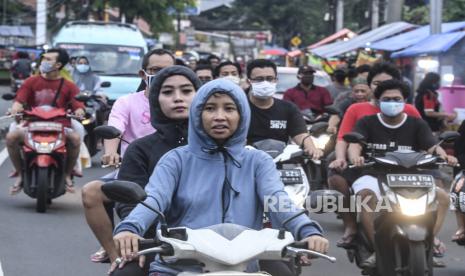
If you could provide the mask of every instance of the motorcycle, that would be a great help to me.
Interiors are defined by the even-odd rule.
[[[281,180],[285,186],[284,188],[295,205],[300,208],[303,208],[306,199],[310,190],[310,186],[306,169],[308,161],[310,158],[306,156],[299,146],[292,144],[287,145],[284,142],[272,139],[267,139],[254,143],[252,146],[269,154],[273,159],[280,174]]]
[[[90,156],[94,156],[98,151],[98,138],[94,133],[94,129],[99,126],[103,125],[105,121],[108,116],[110,109],[105,101],[100,95],[94,95],[87,91],[80,91],[82,92],[75,97],[79,101],[85,103],[85,118],[80,122],[84,127],[86,132],[84,138],[84,142],[89,152]]]
[[[56,108],[49,106],[40,106],[24,112],[22,116],[25,121],[25,126],[26,132],[22,149],[23,161],[21,174],[23,181],[23,190],[29,196],[37,200],[36,207],[36,211],[40,213],[46,212],[48,206],[53,199],[62,195],[66,192],[65,171],[67,157],[66,144],[65,127],[70,125],[70,118],[73,116],[66,113],[65,109]]]
[[[320,160],[310,160],[309,164],[308,173],[311,191],[327,189],[327,167],[329,163],[328,160],[335,147],[336,141],[336,136],[327,132],[329,117],[334,114],[339,114],[339,110],[331,106],[329,106],[324,108],[325,113],[316,118],[305,116],[307,124],[308,131],[311,136],[312,141],[315,147],[323,151],[324,155]]]
[[[143,202],[147,196],[144,190],[136,183],[125,181],[114,181],[102,186],[103,193],[113,201],[136,204],[140,203],[159,215],[160,227],[154,240],[140,240],[138,256],[156,253],[163,257],[175,258],[180,261],[189,259],[191,263],[197,264],[201,272],[180,272],[179,276],[210,275],[220,276],[233,275],[249,275],[262,276],[270,274],[260,272],[252,273],[245,272],[250,261],[265,260],[287,261],[292,263],[296,268],[297,276],[301,271],[299,260],[301,256],[317,257],[322,258],[334,263],[336,258],[306,249],[307,243],[296,242],[291,234],[283,229],[277,230],[267,228],[259,231],[233,224],[220,224],[198,229],[192,229],[185,227],[168,228],[165,217],[162,213]]]
[[[377,215],[374,222],[375,237],[375,244],[370,243],[360,223],[358,223],[358,232],[355,238],[353,246],[347,249],[347,254],[350,261],[355,262],[357,266],[363,269],[362,274],[386,276],[396,275],[415,276],[433,275],[433,245],[434,241],[433,230],[437,214],[436,188],[433,176],[429,175],[427,170],[434,169],[441,165],[445,165],[444,161],[435,156],[425,153],[406,150],[387,151],[382,153],[372,151],[365,161],[366,174],[372,175],[378,179],[378,185],[383,199],[390,208],[381,210]],[[344,136],[344,140],[349,143],[358,143],[365,146],[367,145],[362,135],[358,133],[349,133]],[[376,268],[362,268],[360,264],[375,251],[376,253]],[[455,132],[444,132],[440,137],[439,145],[444,141],[451,141],[460,135]]]

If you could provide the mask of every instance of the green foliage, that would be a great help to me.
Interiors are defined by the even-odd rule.
[[[429,6],[425,5],[424,6],[420,6],[413,8],[406,7],[404,8],[403,19],[408,22],[414,24],[422,25],[429,24],[430,19],[429,16]]]
[[[444,0],[444,6],[443,21],[447,22],[454,21],[461,21],[465,20],[465,0]]]
[[[327,1],[323,0],[289,0],[285,1],[279,0],[236,0],[233,5],[233,14],[242,21],[243,25],[247,26],[271,29],[276,39],[276,44],[287,46],[291,38],[296,35],[300,35],[304,46],[324,36],[327,23],[323,20],[325,12],[327,9]]]

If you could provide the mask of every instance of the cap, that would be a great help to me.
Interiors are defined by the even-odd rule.
[[[304,65],[300,66],[298,70],[298,74],[309,73],[314,73],[316,72],[314,68],[311,66],[307,65]]]

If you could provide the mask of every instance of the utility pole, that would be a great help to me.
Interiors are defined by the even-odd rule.
[[[372,0],[371,24],[371,29],[374,29],[378,27],[379,23],[379,0]]]
[[[386,23],[391,23],[401,21],[402,17],[402,13],[404,4],[404,0],[388,0],[387,3],[387,9],[386,7],[387,12]]]
[[[46,21],[47,17],[46,0],[37,0],[36,11],[36,40],[35,42],[36,46],[44,45],[46,42]]]
[[[336,11],[336,32],[342,30],[344,25],[344,0],[337,0]]]
[[[443,4],[442,0],[430,0],[430,34],[437,34],[442,32],[441,28],[442,22],[442,4]]]
[[[6,5],[7,5],[6,0],[3,0],[3,4],[2,17],[2,25],[6,25],[6,8],[7,10]]]

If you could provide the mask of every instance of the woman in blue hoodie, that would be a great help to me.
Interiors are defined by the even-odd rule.
[[[232,223],[259,230],[262,226],[265,198],[272,197],[289,200],[271,157],[262,151],[245,148],[247,134],[251,116],[248,102],[245,94],[240,87],[227,80],[218,79],[210,82],[201,87],[194,98],[190,109],[189,122],[188,145],[171,150],[160,159],[145,189],[148,195],[146,203],[165,213],[169,227],[185,226],[194,229],[225,223]],[[139,204],[124,221],[116,227],[114,240],[121,253],[123,260],[130,260],[133,252],[137,251],[137,241],[157,218],[156,214]],[[325,253],[328,248],[328,241],[321,236],[322,228],[303,214],[288,222],[286,227],[297,240],[307,240],[310,249]],[[157,275],[176,275],[180,270],[174,270],[156,260],[149,270]],[[276,227],[296,213],[292,212],[268,212],[268,216]]]

